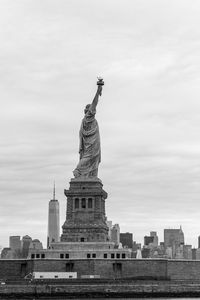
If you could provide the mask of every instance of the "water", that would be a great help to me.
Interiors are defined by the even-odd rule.
[[[173,300],[189,300],[200,299],[199,297],[189,298],[191,297],[183,298],[182,297],[176,298],[167,297],[165,298],[151,298],[153,297],[137,298],[103,298],[70,298],[66,297],[68,298],[60,297],[62,298],[39,298],[33,298],[29,297],[31,298],[12,298],[12,300],[40,300],[38,299],[45,300],[66,300],[70,299],[77,300],[90,300],[94,299],[101,300],[109,300],[107,299],[114,300],[139,300],[143,299],[158,300],[164,300],[168,299]],[[0,298],[2,300],[7,300],[10,298]]]

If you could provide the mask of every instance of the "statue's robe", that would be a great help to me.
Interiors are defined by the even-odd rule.
[[[79,151],[80,155],[80,160],[76,168],[73,173],[75,177],[97,177],[98,171],[98,166],[101,160],[101,156],[100,139],[99,129],[97,121],[95,118],[96,110],[92,108],[92,104],[90,106],[84,117],[82,121],[79,135],[80,139]]]

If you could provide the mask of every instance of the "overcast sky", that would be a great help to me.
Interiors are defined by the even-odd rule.
[[[85,104],[92,102],[96,89],[96,76],[101,75],[105,81],[103,94],[98,105],[96,117],[100,128],[102,151],[102,161],[99,168],[99,175],[109,196],[106,202],[107,218],[119,224],[122,232],[132,232],[135,240],[143,243],[143,236],[148,235],[150,231],[158,231],[159,241],[163,241],[163,228],[178,228],[181,224],[185,235],[186,243],[197,247],[197,238],[200,233],[200,19],[200,1],[194,0],[65,0],[0,0],[0,145],[0,245],[8,247],[8,236],[29,234],[33,238],[39,238],[46,247],[48,203],[52,197],[53,181],[56,180],[56,197],[60,203],[61,226],[65,221],[66,201],[63,190],[68,188],[72,172],[78,162],[78,134]]]

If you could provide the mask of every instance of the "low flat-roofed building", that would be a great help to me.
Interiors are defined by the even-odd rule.
[[[50,249],[45,249],[41,250],[37,249],[30,249],[29,254],[29,258],[35,259],[44,258],[48,259],[52,258],[69,259],[90,259],[94,258],[99,259],[120,259],[131,258],[131,249],[118,249],[114,248],[114,243],[107,243],[103,242],[95,243],[90,242],[86,243],[73,242],[71,243],[60,242],[58,243],[52,243]]]

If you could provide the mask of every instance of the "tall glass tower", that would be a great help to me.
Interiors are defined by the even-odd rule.
[[[53,195],[53,199],[49,201],[48,220],[48,227],[47,244],[47,248],[49,248],[52,242],[59,242],[60,240],[60,223],[59,208],[59,204],[58,200],[55,199],[55,184],[54,182]]]

